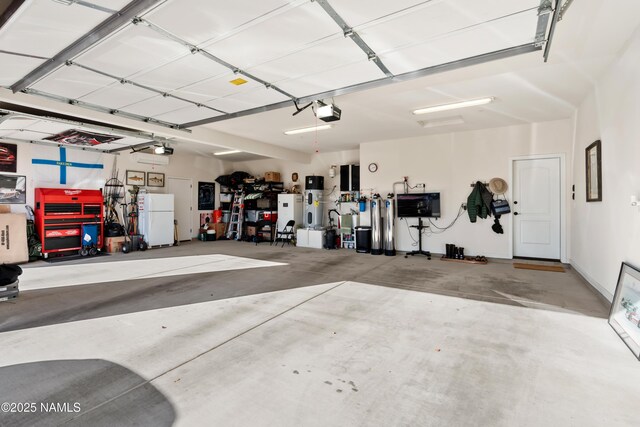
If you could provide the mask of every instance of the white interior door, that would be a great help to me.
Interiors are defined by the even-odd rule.
[[[180,241],[191,240],[193,230],[192,223],[193,219],[192,192],[192,179],[168,177],[166,192],[174,195],[174,216],[178,223],[178,232]]]
[[[514,256],[556,260],[560,260],[561,246],[561,171],[560,158],[544,158],[538,159],[515,160],[513,170],[513,204],[512,208],[514,225]]]

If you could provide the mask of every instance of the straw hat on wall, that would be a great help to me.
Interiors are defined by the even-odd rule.
[[[489,184],[489,188],[492,193],[500,195],[506,193],[508,190],[508,185],[505,180],[504,180],[500,178],[494,178],[490,180]]]

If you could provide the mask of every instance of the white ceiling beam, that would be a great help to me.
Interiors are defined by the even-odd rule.
[[[89,109],[23,93],[13,93],[10,89],[0,88],[0,102],[47,111],[76,118],[80,121],[88,120],[118,127],[123,127],[149,133],[152,137],[165,138],[177,143],[181,141],[202,144],[203,146],[222,147],[273,158],[304,163],[311,163],[311,154],[229,134],[205,127],[193,127],[189,133],[182,130],[168,128],[151,123],[146,123],[127,118]]]

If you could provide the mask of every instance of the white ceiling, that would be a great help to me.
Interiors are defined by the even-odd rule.
[[[640,1],[618,0],[614,8],[603,0],[575,0],[557,29],[549,63],[544,64],[541,51],[333,98],[343,112],[343,118],[329,131],[291,136],[283,135],[283,131],[316,124],[310,108],[293,118],[294,106],[209,124],[207,128],[298,151],[312,152],[354,148],[363,142],[568,118],[640,23]],[[198,0],[168,0],[140,15],[147,22],[296,96],[300,97],[386,77],[383,73],[343,31],[317,3],[309,0],[243,0],[227,3]],[[55,70],[30,86],[37,91],[171,123],[186,123],[290,100],[284,95],[244,75],[248,83],[238,86],[228,83],[239,75],[202,54],[190,54],[188,47],[145,25],[128,23],[96,45],[71,59],[77,64]],[[392,73],[399,74],[532,42],[538,18],[536,10],[541,0],[484,1],[464,0],[397,0],[393,2],[362,0],[329,0],[332,6],[375,52]],[[0,31],[0,49],[38,58],[1,54],[0,86],[10,86],[106,18],[111,14],[76,4],[67,5],[51,0],[28,0]],[[497,101],[487,106],[424,116],[412,116],[411,111],[419,107],[486,96],[495,96]],[[464,124],[425,128],[418,122],[434,120],[461,115]],[[228,148],[190,144],[192,152],[205,155]],[[128,1],[89,0],[94,4],[113,9],[122,8]],[[167,96],[134,85],[120,83],[116,76],[184,99]],[[229,161],[264,157],[244,153],[225,159]]]
[[[624,47],[625,43],[640,24],[640,1],[622,0],[612,7],[603,0],[582,0],[574,2],[562,21],[558,23],[548,63],[544,63],[541,51],[439,74],[334,98],[335,103],[342,109],[342,119],[334,124],[332,129],[315,133],[284,135],[285,130],[314,126],[317,122],[310,109],[293,117],[294,107],[209,124],[204,126],[249,138],[258,138],[272,144],[313,153],[317,150],[332,151],[356,147],[363,142],[495,127],[568,118],[592,88],[595,81]],[[497,97],[495,102],[485,106],[417,116],[411,114],[416,108],[488,96]],[[465,123],[439,127],[423,128],[419,121],[436,120],[460,115]]]

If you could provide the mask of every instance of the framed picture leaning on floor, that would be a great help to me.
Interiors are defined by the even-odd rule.
[[[623,262],[621,268],[609,317],[609,323],[616,332],[640,361],[640,271],[628,264]]]

